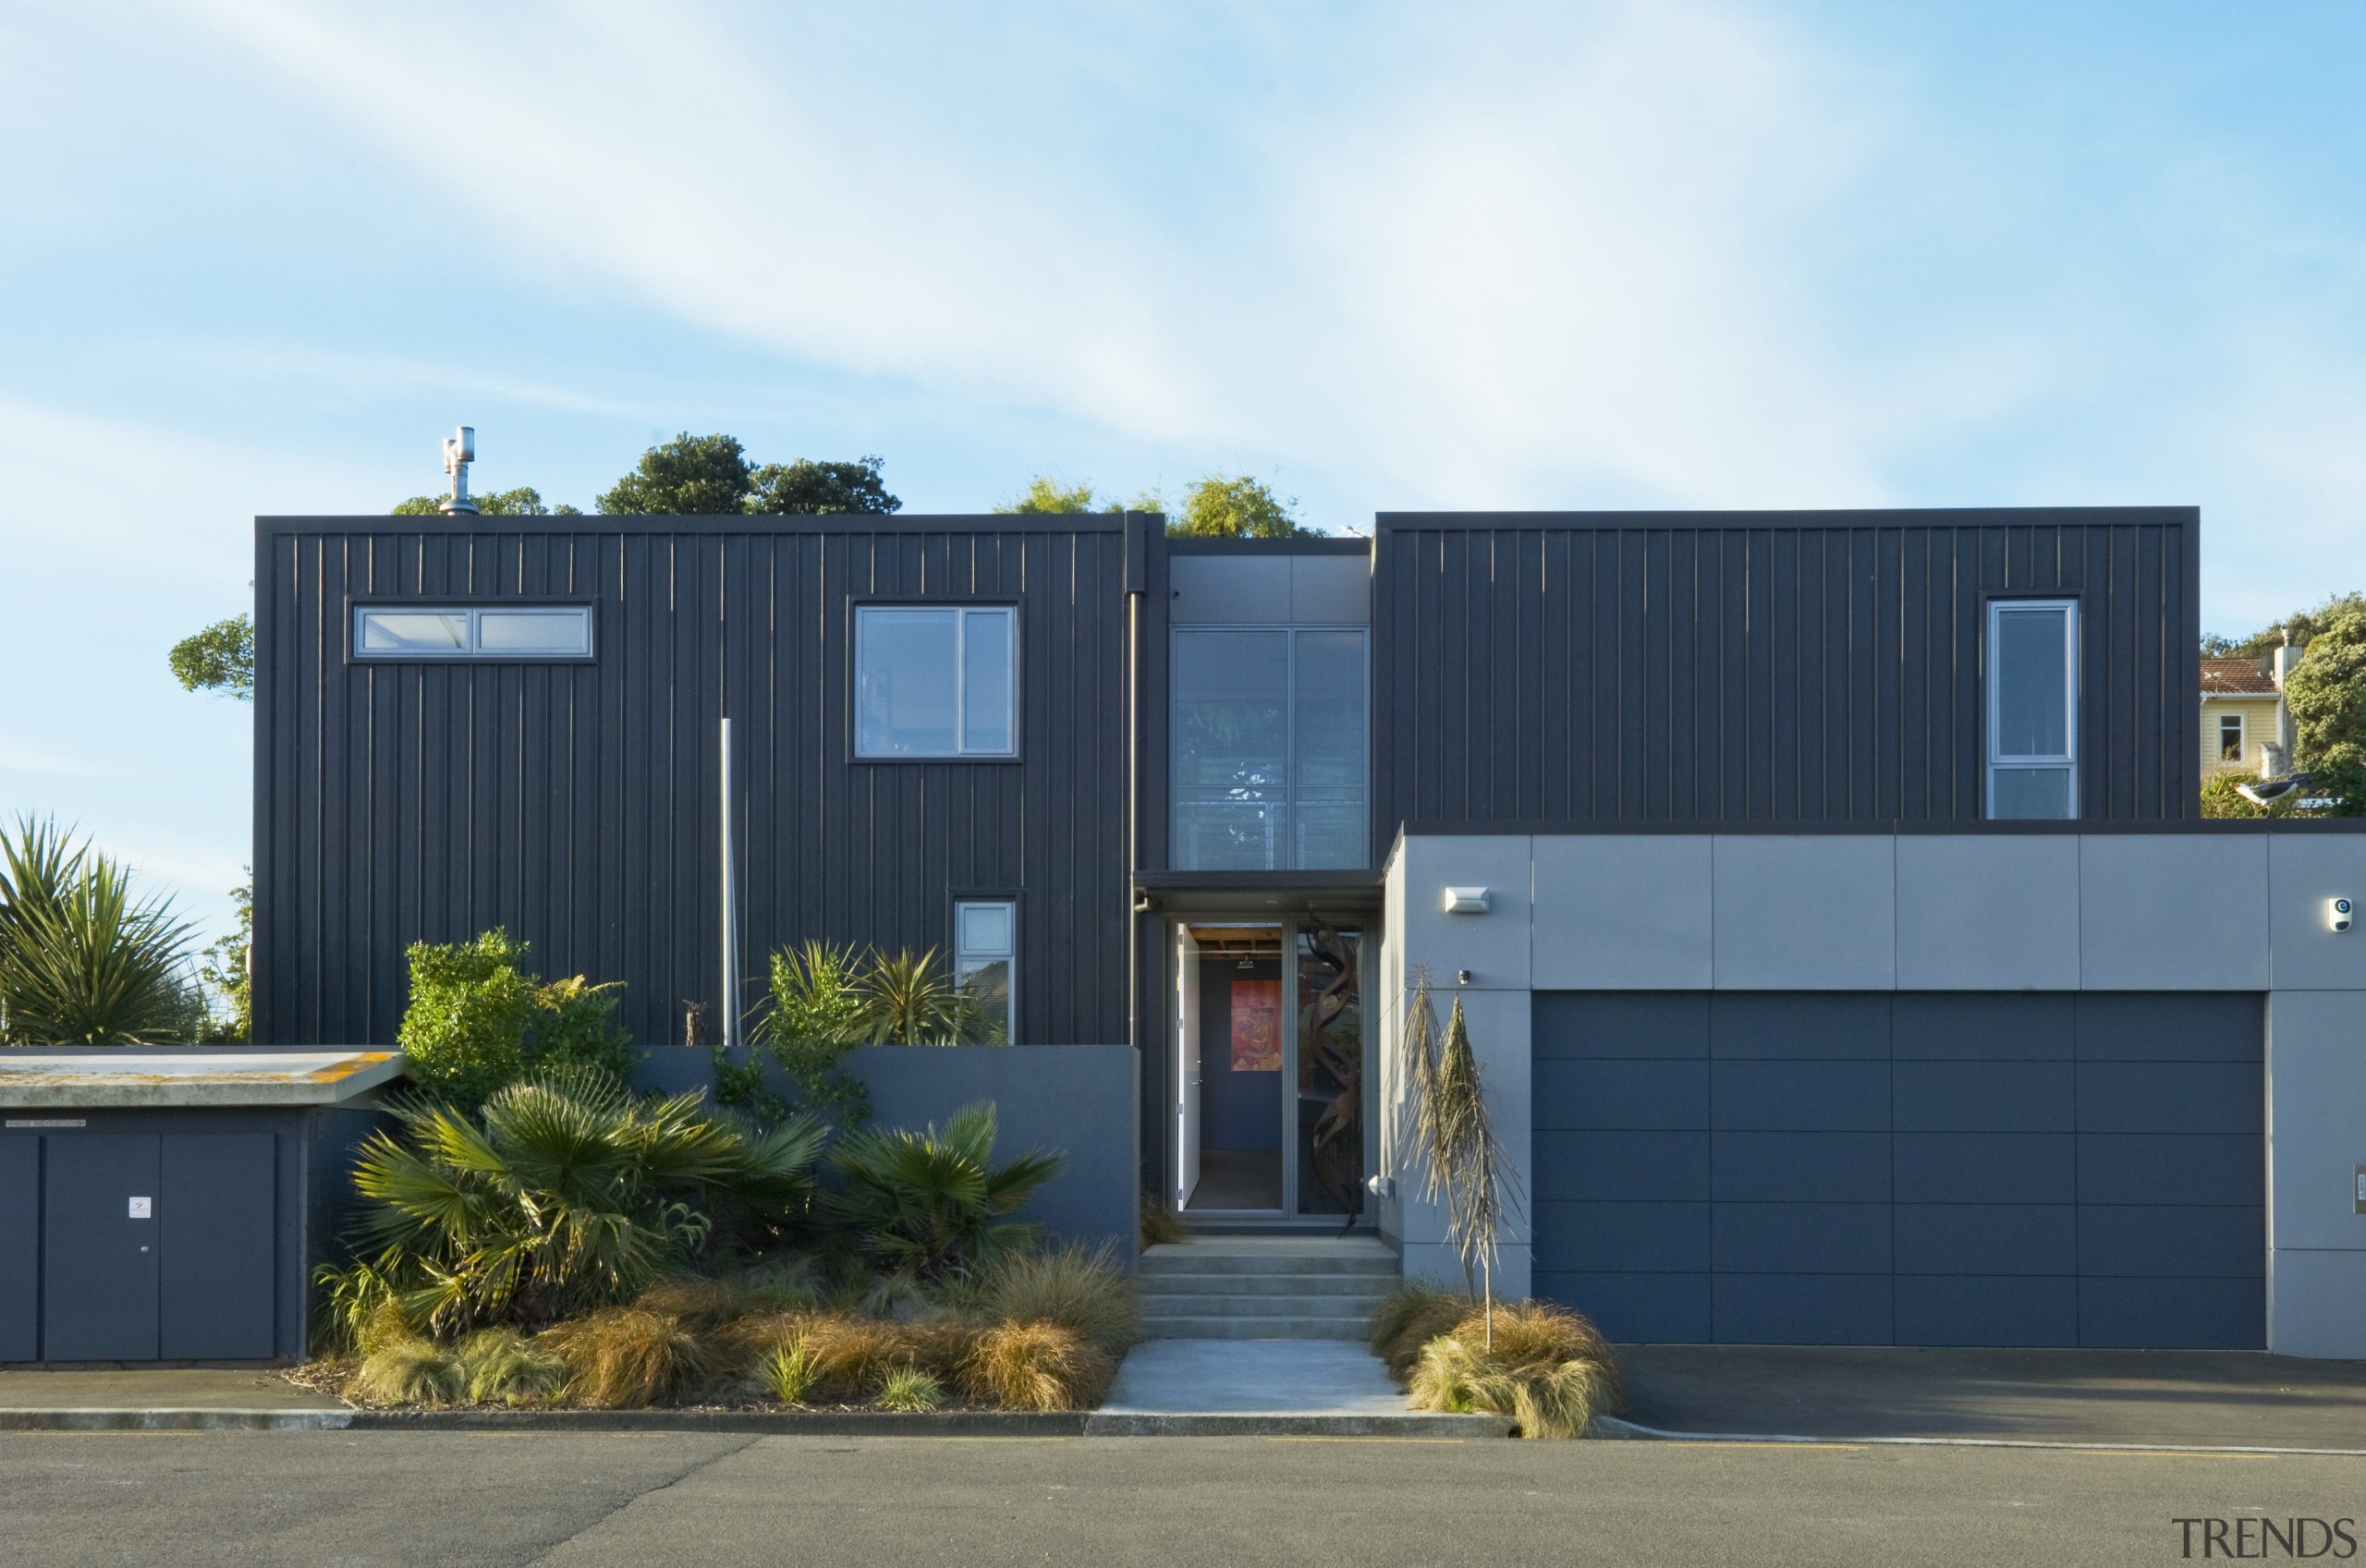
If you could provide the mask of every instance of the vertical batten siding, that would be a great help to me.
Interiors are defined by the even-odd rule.
[[[1552,823],[1614,820],[1978,820],[1983,815],[1984,726],[1982,650],[1986,602],[1996,595],[2072,593],[2081,603],[2081,815],[2096,819],[2177,820],[2197,810],[2198,516],[2190,507],[1831,513],[1382,515],[1377,536],[1373,692],[1375,857],[1383,856],[1401,821]]]
[[[953,890],[1015,892],[1021,906],[1018,1038],[1051,1044],[1121,1039],[1128,1017],[1124,536],[1116,517],[1012,529],[1006,518],[783,519],[263,519],[257,542],[256,1039],[366,1044],[392,1038],[405,999],[403,948],[503,926],[532,943],[539,970],[626,981],[621,1018],[644,1044],[677,1039],[685,1000],[714,1001],[720,964],[716,720],[733,716],[744,952],[752,981],[769,948],[811,938],[948,950]],[[868,598],[1009,599],[1019,605],[1019,761],[858,763],[851,759],[850,601]],[[595,601],[596,659],[590,663],[348,663],[347,601],[372,594],[425,599],[581,595]]]

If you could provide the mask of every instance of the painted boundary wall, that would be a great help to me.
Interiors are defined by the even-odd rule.
[[[1459,1278],[1440,1213],[1406,1164],[1408,1113],[1397,1044],[1413,971],[1426,966],[1444,1003],[1461,995],[1503,1138],[1521,1172],[1531,1173],[1532,991],[1654,990],[2255,992],[2268,996],[2265,1081],[2268,1347],[2278,1354],[2366,1358],[2366,1213],[2356,1212],[2354,1168],[2366,1163],[2366,926],[2336,935],[2324,918],[2330,897],[2366,897],[2366,835],[2304,824],[2256,831],[1942,832],[1433,834],[1408,831],[1386,866],[1386,940],[1377,978],[1383,1037],[1381,1167],[1398,1185],[1381,1204],[1382,1231],[1402,1247],[1408,1275]],[[1497,1288],[1515,1295],[1530,1289],[1530,1240],[1524,1225],[1502,1259]],[[1444,914],[1445,887],[1488,887],[1487,914]]]

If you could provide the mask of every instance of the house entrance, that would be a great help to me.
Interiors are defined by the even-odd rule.
[[[1284,922],[1189,921],[1176,924],[1175,1083],[1177,1087],[1175,1199],[1178,1210],[1190,1215],[1251,1218],[1339,1217],[1361,1214],[1367,1141],[1359,931],[1337,929],[1312,916]]]

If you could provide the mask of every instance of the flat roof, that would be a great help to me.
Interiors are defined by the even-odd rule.
[[[0,1050],[0,1110],[326,1106],[350,1100],[401,1076],[405,1063],[401,1052],[338,1048],[264,1051],[197,1049],[172,1051],[133,1047],[66,1050],[22,1048]]]

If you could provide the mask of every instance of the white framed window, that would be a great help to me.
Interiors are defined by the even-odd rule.
[[[589,658],[592,651],[592,611],[591,605],[494,605],[375,604],[353,609],[352,654],[358,660],[558,660]]]
[[[1016,954],[1016,904],[1006,900],[960,900],[954,905],[956,980],[976,1010],[981,1038],[975,1043],[1006,1044],[1013,1039],[1015,1021],[1013,981]]]
[[[2074,600],[1996,600],[1988,604],[1986,641],[1987,815],[1993,819],[2075,819],[2078,814],[2077,742],[2078,725],[2078,605]]]
[[[859,606],[855,615],[855,756],[865,759],[1011,757],[1017,754],[1015,610],[1009,607]]]
[[[2219,760],[2228,763],[2240,763],[2244,754],[2244,719],[2238,711],[2220,714],[2218,729]]]

